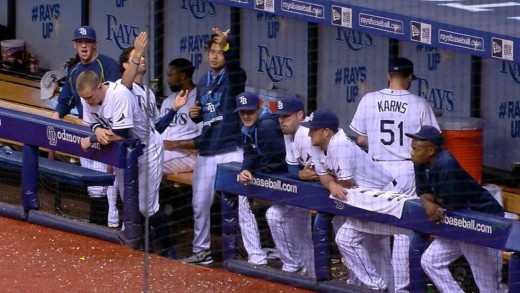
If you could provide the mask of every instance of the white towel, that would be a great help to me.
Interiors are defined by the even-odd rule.
[[[52,97],[53,97],[55,91],[59,81],[67,75],[66,71],[60,70],[52,70],[54,71],[49,71],[44,74],[40,81],[40,90],[41,88],[40,97],[42,99],[48,99]]]
[[[353,188],[351,189],[346,189],[347,193],[347,200],[339,200],[331,195],[330,198],[343,202],[352,206],[366,210],[390,215],[401,219],[404,204],[407,200],[416,198],[418,197],[403,194],[393,191],[386,191],[370,188]]]

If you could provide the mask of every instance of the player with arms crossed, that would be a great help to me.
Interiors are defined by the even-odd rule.
[[[444,139],[442,135],[435,127],[427,125],[422,127],[417,133],[406,133],[407,136],[413,139],[411,144],[412,148],[411,157],[415,167],[415,174],[417,193],[420,197],[425,212],[429,220],[436,223],[443,221],[443,210],[472,210],[498,216],[504,216],[504,210],[492,195],[477,182],[473,178],[468,172],[464,170],[450,152],[442,148]],[[502,262],[500,250],[458,241],[436,237],[423,254],[421,258],[421,265],[425,272],[440,292],[445,293],[464,292],[452,276],[448,266],[459,257],[464,256],[468,262],[479,290],[484,293],[498,293]]]
[[[398,58],[391,61],[387,75],[389,82],[388,88],[366,94],[362,99],[359,104],[350,126],[358,135],[357,140],[359,145],[368,147],[368,153],[396,178],[397,185],[394,190],[407,195],[416,195],[413,165],[410,159],[411,146],[411,139],[405,136],[404,133],[417,131],[423,125],[433,125],[439,127],[433,111],[426,100],[409,92],[412,80],[416,78],[413,72],[413,63],[405,58]],[[395,293],[408,292],[409,278],[409,235],[397,234],[394,237],[392,261],[394,272]]]
[[[300,124],[310,129],[309,134],[313,148],[312,160],[322,185],[328,189],[332,196],[340,200],[348,200],[348,188],[363,187],[387,190],[396,184],[394,178],[382,167],[345,135],[343,130],[339,128],[339,118],[329,110],[318,110],[310,116],[309,120]],[[349,217],[335,217],[333,221],[341,225],[336,234],[335,240],[342,255],[345,259],[352,274],[363,284],[371,289],[389,292],[393,280],[390,262],[390,240],[388,235],[394,234],[395,228],[387,225],[357,219]]]
[[[211,264],[213,260],[210,248],[211,243],[210,234],[210,213],[215,195],[214,186],[217,168],[217,164],[236,161],[241,163],[243,154],[240,143],[240,122],[238,114],[234,111],[236,107],[235,98],[239,93],[244,92],[246,79],[245,72],[240,68],[238,48],[229,34],[213,27],[213,34],[208,44],[210,71],[202,77],[197,85],[197,97],[196,104],[190,108],[190,117],[195,123],[203,122],[202,134],[196,140],[196,145],[199,152],[196,162],[193,178],[193,197],[192,201],[194,216],[194,225],[193,254],[181,260],[186,263],[203,264]]]
[[[282,204],[275,204],[268,209],[266,216],[276,247],[280,253],[280,258],[283,263],[282,270],[290,272],[300,271],[311,277],[315,277],[314,252],[312,238],[311,215],[310,210]],[[320,178],[315,171],[311,161],[312,145],[308,134],[309,129],[299,124],[305,119],[304,106],[301,100],[295,96],[285,96],[277,102],[277,108],[274,114],[278,117],[284,137],[286,153],[285,159],[291,176],[304,181],[316,181]]]

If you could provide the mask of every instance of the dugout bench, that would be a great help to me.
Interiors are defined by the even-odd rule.
[[[57,184],[56,189],[57,191],[54,196],[54,211],[61,215],[61,201],[62,195],[60,185],[62,183],[74,186],[86,187],[91,186],[109,186],[113,185],[115,178],[114,174],[83,168],[82,166],[66,162],[51,160],[39,156],[38,161],[38,165],[33,167],[37,169],[37,173],[54,182]],[[22,151],[10,150],[2,149],[0,152],[0,169],[21,172],[23,167],[23,159],[24,155]]]
[[[222,214],[225,267],[229,270],[294,285],[311,290],[345,292],[359,292],[359,287],[349,288],[344,284],[339,284],[331,281],[329,256],[331,251],[328,245],[330,239],[322,232],[330,231],[331,225],[325,216],[323,221],[314,221],[313,235],[316,275],[317,279],[288,277],[278,271],[274,272],[241,264],[233,259],[235,253],[237,240],[237,214],[236,198],[238,194],[258,199],[310,209],[318,210],[318,215],[342,215],[380,223],[388,224],[417,232],[413,238],[410,251],[410,292],[425,292],[427,279],[420,266],[420,258],[426,246],[429,235],[433,235],[506,251],[513,252],[509,262],[509,292],[520,292],[520,221],[508,219],[471,211],[446,211],[445,216],[458,221],[473,222],[481,227],[492,227],[491,231],[484,232],[454,225],[431,223],[427,218],[419,200],[413,199],[405,202],[401,218],[360,209],[329,198],[329,192],[317,182],[306,182],[293,179],[284,173],[274,174],[256,174],[256,178],[269,183],[270,187],[249,184],[244,185],[237,181],[237,175],[240,170],[240,164],[236,163],[219,164],[216,179],[216,190],[222,193]],[[279,189],[280,186],[291,186],[294,192]]]

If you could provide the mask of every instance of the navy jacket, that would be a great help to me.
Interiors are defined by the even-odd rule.
[[[119,64],[113,59],[107,56],[100,54],[98,54],[97,58],[92,62],[88,64],[83,64],[80,62],[70,69],[63,87],[59,95],[57,104],[55,110],[61,118],[70,113],[73,108],[77,108],[79,118],[83,118],[83,109],[80,98],[76,88],[76,80],[80,73],[87,70],[95,72],[99,77],[102,82],[110,81],[114,82],[121,78],[121,74]]]
[[[463,169],[451,153],[442,148],[437,155],[433,168],[429,169],[424,166],[415,166],[416,187],[418,195],[429,193],[434,195],[436,201],[440,206],[449,210],[458,209],[467,209],[496,215],[503,216],[504,210],[491,194],[476,181],[471,176],[468,172]]]
[[[234,112],[236,106],[235,97],[240,93],[245,91],[245,84],[246,78],[245,71],[240,67],[239,56],[239,51],[232,37],[228,35],[228,42],[230,45],[230,49],[224,53],[225,62],[225,67],[218,76],[213,76],[211,70],[201,78],[197,85],[197,96],[196,100],[200,103],[201,108],[201,117],[198,119],[191,119],[196,123],[203,121],[203,128],[200,136],[196,138],[196,144],[199,151],[199,155],[208,156],[235,151],[240,145],[240,120],[238,114]]]
[[[270,113],[266,107],[254,125],[248,128],[242,126],[243,142],[243,147],[244,153],[243,157],[242,170],[248,170],[252,172],[261,172],[266,173],[287,171],[287,165],[285,159],[285,145],[282,131],[281,131],[277,116]]]

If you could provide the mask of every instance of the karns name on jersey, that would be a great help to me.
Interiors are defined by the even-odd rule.
[[[403,114],[405,114],[407,110],[408,104],[408,103],[400,101],[392,100],[385,100],[381,101],[377,101],[378,108],[378,112],[382,113],[383,112],[395,112]]]

